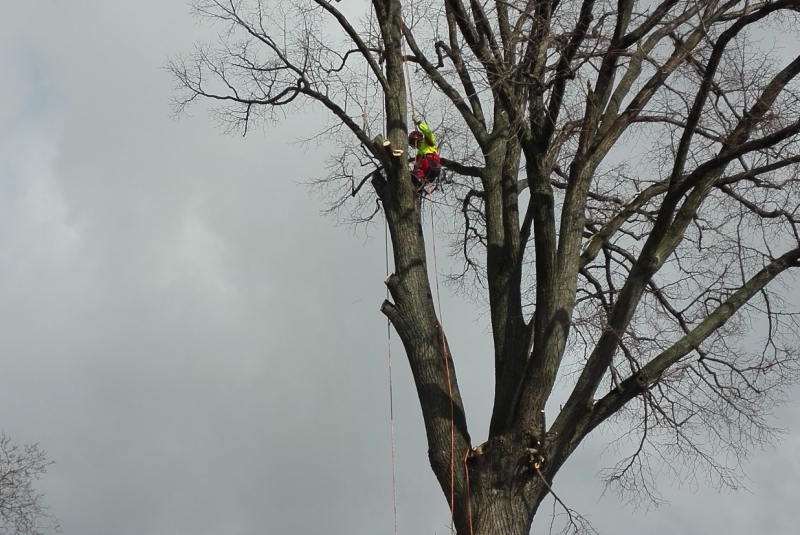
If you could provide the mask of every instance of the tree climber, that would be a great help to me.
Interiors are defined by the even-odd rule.
[[[413,147],[417,150],[416,156],[408,161],[414,161],[414,167],[412,171],[412,182],[418,191],[422,190],[424,186],[438,179],[441,171],[441,162],[438,152],[437,142],[429,126],[418,117],[412,114],[412,119],[418,129],[409,133],[409,145]]]

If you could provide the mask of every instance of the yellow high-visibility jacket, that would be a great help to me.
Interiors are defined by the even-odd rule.
[[[429,126],[423,121],[422,121],[417,124],[418,128],[423,135],[423,139],[417,148],[417,157],[421,158],[429,154],[438,154],[438,147],[436,139]]]

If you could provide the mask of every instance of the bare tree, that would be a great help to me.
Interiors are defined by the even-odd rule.
[[[526,534],[557,473],[583,439],[600,426],[615,426],[621,460],[604,474],[607,482],[630,498],[658,502],[653,475],[666,468],[678,479],[705,473],[713,485],[735,488],[740,484],[741,464],[753,447],[777,436],[766,418],[798,375],[797,312],[784,293],[800,261],[798,151],[800,56],[796,56],[799,0],[485,0],[373,1],[360,7],[323,0],[194,0],[195,12],[223,28],[218,45],[199,45],[195,53],[170,61],[178,85],[177,112],[201,97],[216,100],[215,116],[230,129],[245,131],[253,121],[273,121],[306,106],[326,109],[333,121],[324,134],[333,144],[326,194],[334,209],[349,208],[357,221],[371,218],[377,197],[391,234],[394,271],[386,281],[392,297],[381,306],[403,342],[416,384],[428,439],[430,463],[449,503],[458,534]],[[487,442],[473,446],[458,387],[455,363],[434,305],[421,223],[422,204],[411,185],[406,157],[394,156],[406,147],[410,104],[438,129],[453,185],[441,196],[437,219],[457,235],[453,249],[464,265],[451,279],[488,304],[494,348],[495,396]],[[571,392],[550,426],[542,415],[558,380]],[[584,522],[567,510],[571,531],[585,530]],[[357,186],[369,175],[375,193]]]
[[[53,462],[47,460],[46,453],[35,444],[21,446],[14,444],[6,434],[0,431],[0,535],[43,535],[47,533],[61,532],[58,522],[49,511],[49,507],[43,503],[44,495],[37,492],[34,486],[36,482]]]

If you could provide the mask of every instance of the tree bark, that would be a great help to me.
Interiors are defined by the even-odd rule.
[[[548,479],[546,467],[541,454],[543,447],[537,439],[520,435],[506,435],[492,438],[486,443],[472,451],[466,462],[469,478],[466,490],[471,499],[459,501],[454,521],[459,535],[525,535],[529,533],[534,516],[541,502],[549,491],[544,481]]]

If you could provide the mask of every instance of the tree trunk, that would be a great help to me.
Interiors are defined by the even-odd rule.
[[[510,489],[481,489],[473,497],[474,506],[472,510],[477,510],[477,514],[473,514],[472,525],[472,531],[468,525],[466,531],[459,529],[457,534],[472,535],[529,535],[533,516],[529,506],[525,502],[520,495],[516,494]]]
[[[414,378],[426,429],[431,466],[453,512],[454,525],[459,535],[528,535],[537,507],[547,490],[534,464],[542,448],[537,439],[543,432],[542,426],[532,425],[525,433],[511,431],[506,418],[501,418],[488,443],[476,449],[472,447],[451,353],[444,329],[437,316],[429,279],[424,236],[421,223],[419,199],[411,184],[407,155],[397,157],[382,153],[383,170],[373,175],[373,184],[382,204],[391,236],[394,272],[385,280],[392,299],[384,301],[381,309],[391,321],[404,346]],[[530,345],[521,308],[518,284],[513,296],[508,295],[508,286],[513,277],[518,276],[519,250],[516,206],[517,189],[515,169],[520,157],[520,146],[506,141],[493,166],[501,176],[486,180],[486,201],[493,206],[493,213],[508,213],[508,218],[490,222],[493,255],[490,259],[492,280],[501,282],[492,289],[493,309],[503,309],[493,317],[493,328],[513,345],[502,350],[503,386],[503,413],[512,416],[514,396],[522,376],[514,377],[526,360]],[[400,3],[378,1],[375,5],[383,37],[387,89],[385,93],[386,135],[392,149],[407,148],[407,100],[401,37],[403,28]],[[385,146],[382,138],[375,141],[377,147]]]
[[[491,439],[471,452],[467,460],[468,478],[464,478],[464,487],[456,490],[455,526],[459,535],[528,535],[538,506],[547,493],[547,488],[543,483],[545,468],[541,463],[539,453],[537,440],[524,437],[504,436]]]

